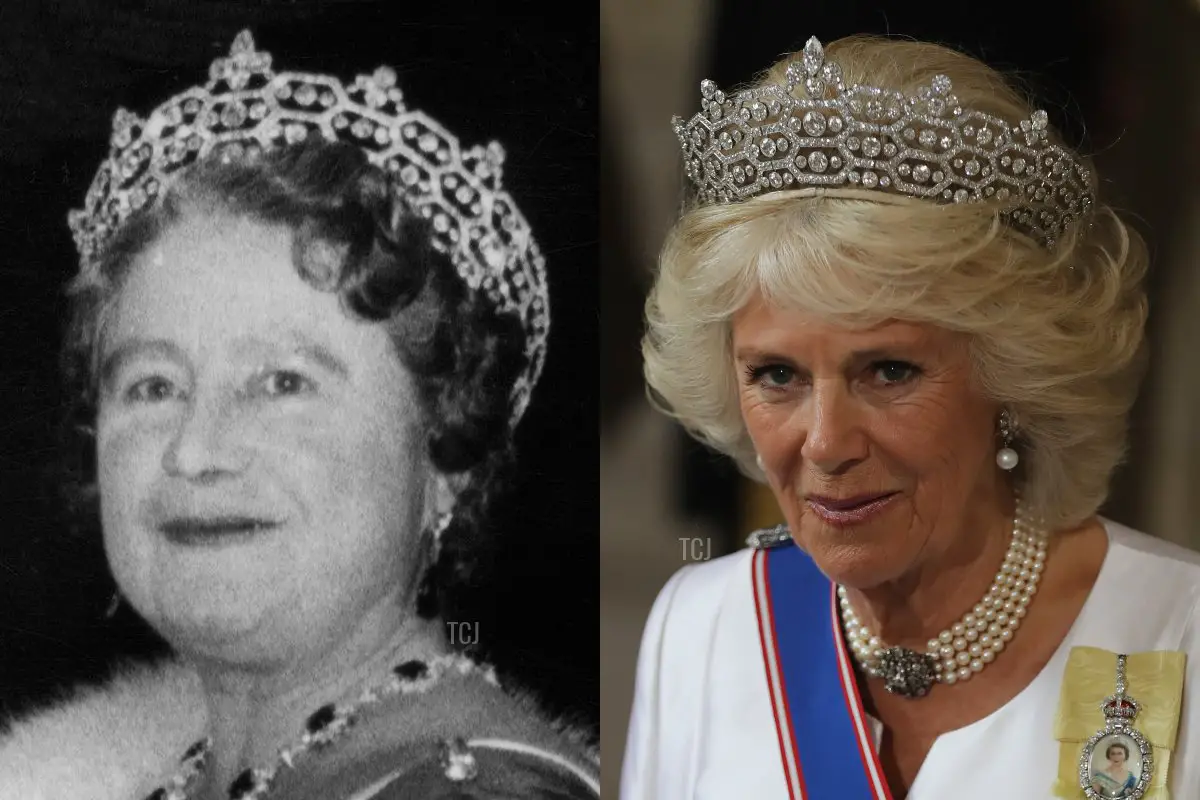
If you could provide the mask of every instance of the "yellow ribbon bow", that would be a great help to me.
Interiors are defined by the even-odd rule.
[[[1105,718],[1100,704],[1116,690],[1117,654],[1103,649],[1088,647],[1073,647],[1068,657],[1054,728],[1054,736],[1060,743],[1059,768],[1053,790],[1055,796],[1064,800],[1082,800],[1085,796],[1079,780],[1080,756],[1085,743],[1097,732],[1105,728]],[[1171,752],[1174,748],[1181,714],[1186,655],[1175,650],[1128,654],[1126,664],[1127,694],[1139,703],[1140,709],[1132,724],[1150,744],[1153,760],[1153,775],[1142,800],[1171,800],[1167,786]]]

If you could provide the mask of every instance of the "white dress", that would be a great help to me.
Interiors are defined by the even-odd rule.
[[[750,565],[752,549],[681,569],[663,588],[649,617],[640,649],[635,696],[621,781],[621,800],[727,800],[788,798],[756,620]],[[1051,800],[1060,747],[1052,733],[1066,659],[1072,647],[1085,645],[1123,653],[1164,650],[1187,653],[1184,701],[1178,739],[1170,761],[1171,800],[1200,799],[1200,624],[1196,611],[1200,597],[1200,555],[1104,519],[1110,546],[1095,586],[1064,641],[1038,676],[1017,696],[989,716],[937,738],[908,793],[908,800],[961,800],[965,788],[971,800]]]

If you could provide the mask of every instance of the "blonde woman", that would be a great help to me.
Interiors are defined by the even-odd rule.
[[[1190,741],[1200,710],[1182,688],[1195,669],[1200,557],[1096,515],[1123,451],[1143,361],[1145,246],[1096,195],[1097,174],[997,72],[965,55],[932,44],[857,37],[823,47],[817,39],[772,67],[748,90],[727,94],[705,81],[700,114],[675,123],[694,196],[663,247],[657,280],[648,303],[644,374],[665,413],[771,488],[788,524],[752,535],[748,550],[679,571],[663,589],[646,626],[622,784],[624,800],[692,798],[1079,798],[1094,790],[1079,770],[1105,730],[1122,730],[1143,748],[1141,779],[1126,797],[1169,785],[1173,797],[1200,796],[1200,775]]]

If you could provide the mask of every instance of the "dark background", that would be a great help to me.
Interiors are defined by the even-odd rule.
[[[244,26],[252,29],[258,48],[272,53],[276,70],[328,71],[347,81],[384,63],[396,67],[407,105],[428,111],[467,145],[497,140],[506,147],[505,181],[534,230],[549,263],[552,325],[547,366],[516,439],[522,466],[516,487],[500,505],[496,529],[502,543],[494,580],[480,589],[463,621],[477,623],[485,652],[503,672],[539,691],[550,710],[598,725],[597,437],[598,262],[596,196],[598,21],[593,7],[580,15],[570,3],[506,2],[502,14],[480,4],[391,3],[294,0],[287,2],[25,2],[0,5],[0,606],[0,719],[44,700],[65,684],[102,679],[116,658],[160,654],[163,646],[126,607],[110,622],[103,617],[114,587],[97,540],[67,536],[52,476],[64,401],[56,363],[66,284],[78,266],[65,215],[79,204],[106,150],[113,112],[121,105],[143,115],[168,97],[207,79],[207,68]]]
[[[1196,153],[1187,121],[1182,75],[1190,69],[1181,46],[1195,25],[1186,2],[1165,0],[1155,14],[1142,14],[1130,0],[1010,0],[1006,4],[973,6],[947,0],[837,0],[833,2],[781,3],[774,0],[696,0],[710,7],[711,18],[702,75],[728,90],[750,82],[785,53],[800,51],[811,35],[826,43],[855,33],[894,36],[940,43],[969,54],[1002,71],[1043,108],[1070,145],[1095,158],[1102,178],[1101,198],[1121,211],[1149,242],[1154,262],[1146,287],[1153,303],[1169,285],[1165,250],[1182,223],[1181,193],[1172,188],[1178,168],[1195,169]],[[630,263],[632,236],[638,222],[620,214],[623,193],[637,190],[615,166],[626,143],[619,137],[604,138],[602,157],[615,168],[605,170],[602,220],[606,265],[602,275],[605,310],[602,347],[602,415],[607,421],[644,396],[640,367],[641,306],[651,277],[650,265]],[[677,438],[684,466],[677,506],[683,515],[708,520],[723,532],[722,553],[738,548],[745,535],[742,513],[745,485],[731,461],[704,448],[681,431]],[[1130,457],[1114,477],[1104,514],[1136,527],[1147,502],[1141,476],[1151,441],[1148,398],[1144,395],[1131,416]],[[663,109],[664,127],[671,113],[689,116],[699,105],[698,91],[683,109]],[[1147,334],[1153,343],[1165,319],[1152,313]],[[606,117],[601,124],[609,133],[620,124]],[[1188,155],[1185,163],[1170,157],[1180,151]]]

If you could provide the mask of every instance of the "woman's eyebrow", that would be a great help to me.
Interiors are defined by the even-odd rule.
[[[240,339],[237,345],[237,351],[258,354],[265,352],[276,352],[281,349],[291,354],[298,355],[302,358],[343,379],[349,379],[350,370],[347,364],[327,347],[301,332],[288,332],[277,339],[264,338],[256,336]]]
[[[846,354],[841,363],[843,367],[865,362],[893,359],[900,359],[919,344],[906,341],[887,346],[873,347],[852,351]],[[763,348],[752,345],[736,349],[735,358],[740,361],[757,361],[778,360],[790,362],[797,361],[794,357],[787,355],[785,350],[778,348]]]
[[[107,386],[128,362],[139,357],[157,357],[170,360],[181,361],[186,360],[183,352],[176,344],[164,339],[145,339],[138,337],[133,337],[124,340],[102,357],[98,372],[101,387]]]

